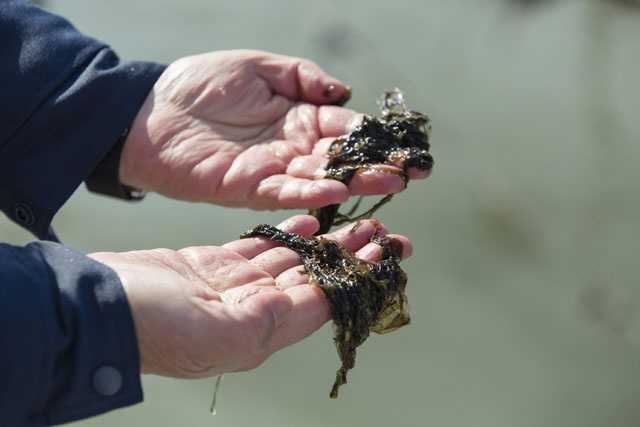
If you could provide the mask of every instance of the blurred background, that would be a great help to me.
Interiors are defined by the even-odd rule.
[[[337,400],[327,398],[338,365],[329,324],[300,344],[277,353],[255,371],[225,375],[218,397],[218,415],[208,414],[215,379],[190,381],[144,376],[144,403],[72,424],[76,426],[389,426],[542,426],[640,426],[640,294],[638,264],[640,249],[640,9],[634,1],[414,0],[218,1],[192,0],[45,0],[43,6],[70,19],[80,30],[112,45],[124,59],[146,59],[166,63],[185,55],[232,48],[255,48],[312,59],[332,74],[354,87],[350,108],[376,115],[375,100],[385,88],[403,88],[409,107],[427,113],[433,121],[432,150],[437,165],[427,181],[414,182],[376,215],[391,231],[411,237],[415,254],[403,264],[409,278],[407,291],[412,310],[412,325],[384,337],[374,335],[359,349],[356,366]],[[172,201],[151,193],[141,204],[129,204],[89,194],[81,187],[53,221],[63,242],[84,252],[223,244],[259,222],[275,223],[297,212],[259,212]],[[23,245],[33,238],[3,217],[0,221],[1,240]]]

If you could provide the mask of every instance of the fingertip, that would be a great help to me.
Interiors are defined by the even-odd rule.
[[[364,118],[365,118],[365,114],[361,113],[357,113],[353,114],[349,122],[347,123],[346,130],[350,132],[362,124],[363,124]]]
[[[368,243],[356,252],[356,257],[371,262],[377,261],[380,255],[382,248],[379,243],[373,241]],[[393,234],[389,234],[385,237],[391,238],[401,245],[402,251],[400,254],[402,261],[412,255],[413,251],[412,243],[405,236]]]
[[[433,170],[433,167],[430,168],[426,170],[422,170],[417,168],[409,168],[407,171],[407,177],[412,180],[415,179],[424,179],[430,176]]]
[[[319,228],[319,221],[314,216],[310,215],[295,215],[281,222],[277,227],[283,231],[290,233],[294,233],[299,234],[303,236],[309,236],[315,233]]]
[[[413,246],[411,242],[407,238],[407,243],[403,244],[403,251],[402,258],[405,259],[410,257],[413,253]]]
[[[258,72],[271,85],[275,92],[295,101],[302,101],[318,105],[329,104],[340,100],[346,92],[346,86],[337,79],[329,75],[317,64],[311,60],[288,56],[273,54],[259,51],[258,60],[259,65]]]
[[[402,235],[392,234],[388,234],[387,237],[392,238],[396,240],[402,244],[402,250],[401,259],[405,259],[409,257],[413,254],[413,245],[410,240],[406,237]]]
[[[316,104],[329,104],[342,102],[342,104],[347,101],[350,96],[350,90],[347,86],[337,79],[327,74],[319,65],[312,61],[308,60],[300,60],[298,68],[298,79],[300,87],[300,97],[302,100]]]
[[[330,102],[331,105],[338,106],[342,106],[351,98],[351,94],[352,90],[351,86],[343,86],[342,92],[337,98]],[[323,94],[328,100],[334,98],[339,92],[334,84],[330,84],[325,90]]]

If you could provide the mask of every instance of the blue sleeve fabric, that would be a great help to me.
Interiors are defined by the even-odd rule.
[[[53,216],[108,152],[131,122],[164,67],[155,63],[120,61],[109,47],[80,33],[67,21],[21,0],[0,0],[0,157],[0,210],[41,239],[46,238]],[[23,247],[0,244],[0,426],[27,425],[39,426],[67,422],[138,402],[141,398],[138,351],[133,321],[121,283],[114,271],[63,245],[39,241]]]
[[[142,401],[137,343],[133,323],[122,287],[115,272],[107,267],[61,244],[50,242],[37,242],[21,248],[0,243],[0,426],[40,426],[64,423]],[[105,367],[110,367],[116,378],[104,378]]]
[[[109,47],[80,33],[67,21],[20,0],[0,0],[0,127],[0,209],[12,219],[29,230],[41,239],[45,239],[53,216],[108,152],[132,121],[147,95],[164,68],[158,64],[136,61],[121,61]]]

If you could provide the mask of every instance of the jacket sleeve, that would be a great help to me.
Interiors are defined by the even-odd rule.
[[[63,245],[51,242],[36,242],[22,248],[0,243],[0,426],[42,426],[67,422],[138,402],[142,399],[137,343],[133,323],[125,295],[115,271]]]
[[[163,65],[138,61],[121,61],[109,47],[80,33],[67,21],[21,0],[1,0],[0,5],[0,140],[0,209],[13,220],[29,230],[41,239],[46,238],[50,223],[56,212],[106,155],[132,121],[153,85],[164,69]]]
[[[132,120],[164,67],[154,63],[120,61],[109,47],[76,31],[69,22],[21,0],[0,0],[0,157],[0,210],[40,238],[46,238],[51,220],[57,211],[109,151]],[[136,336],[125,294],[117,275],[109,268],[60,244],[39,242],[22,247],[0,244],[0,425],[41,425],[61,423],[93,415],[140,401],[142,397]]]

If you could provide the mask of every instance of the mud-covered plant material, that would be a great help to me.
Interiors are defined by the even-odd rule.
[[[361,125],[348,134],[340,137],[333,142],[328,151],[329,159],[325,178],[337,180],[348,185],[355,174],[369,170],[376,164],[392,165],[399,168],[398,174],[403,178],[406,186],[408,179],[407,170],[412,167],[424,171],[431,169],[433,165],[433,159],[429,151],[430,120],[426,115],[406,108],[403,93],[397,88],[392,91],[386,91],[379,101],[382,117],[365,116]],[[310,210],[310,214],[316,216],[320,222],[320,229],[317,234],[325,234],[332,226],[369,218],[380,207],[391,200],[392,195],[388,195],[363,214],[354,217],[354,212],[358,208],[359,200],[349,214],[339,214],[340,205],[336,204]]]
[[[394,331],[410,322],[409,308],[405,291],[407,277],[399,265],[403,249],[401,241],[385,236],[372,236],[371,241],[381,245],[381,251],[377,262],[370,262],[356,258],[354,254],[336,242],[322,237],[305,238],[296,234],[284,232],[270,225],[259,225],[243,234],[241,238],[263,236],[283,244],[300,255],[305,269],[310,277],[310,283],[320,286],[330,304],[335,338],[335,344],[342,365],[336,375],[336,379],[330,394],[331,398],[337,398],[339,387],[347,382],[347,372],[355,366],[356,349],[367,339],[371,331],[382,334]],[[358,227],[361,223],[356,223],[353,227]]]

